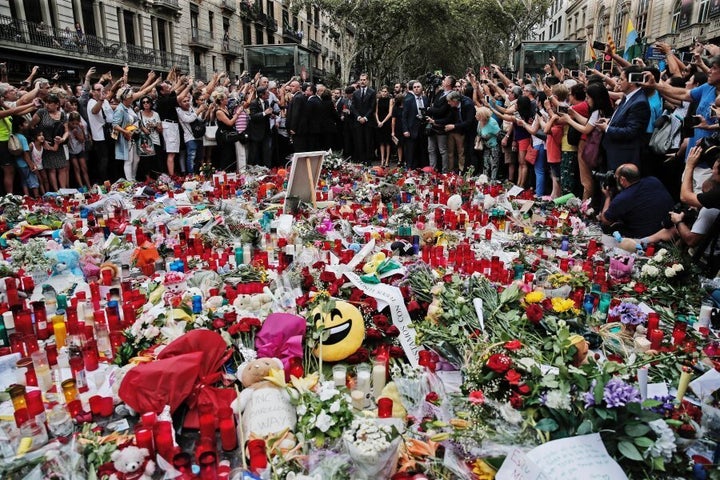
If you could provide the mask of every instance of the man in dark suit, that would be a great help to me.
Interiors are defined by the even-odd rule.
[[[292,140],[294,152],[303,152],[308,151],[307,146],[306,134],[305,113],[307,99],[301,90],[300,82],[295,80],[290,83],[292,98],[288,106],[286,121],[287,128]]]
[[[621,164],[632,163],[640,168],[640,156],[641,150],[648,137],[645,134],[651,114],[648,99],[639,84],[643,82],[642,69],[637,66],[633,65],[628,67],[621,73],[619,85],[624,96],[621,102],[610,119],[599,119],[596,126],[605,131],[602,144],[606,152],[608,170],[616,170]],[[632,74],[636,74],[640,77],[637,82],[630,82],[629,78]]]
[[[307,147],[308,151],[317,151],[321,149],[321,140],[323,131],[324,115],[321,100],[317,94],[317,87],[313,84],[306,84],[304,92],[307,99],[305,114],[307,126]]]
[[[344,157],[351,157],[354,151],[353,144],[353,136],[355,129],[355,119],[352,115],[350,107],[352,103],[352,98],[355,91],[354,86],[348,86],[344,91],[344,95],[336,105],[336,107],[340,121],[339,129],[341,130],[343,143],[343,153]]]
[[[250,119],[248,127],[248,133],[250,142],[249,147],[249,165],[262,165],[270,168],[272,159],[271,154],[272,150],[270,121],[273,116],[273,108],[270,104],[268,90],[264,87],[259,87],[256,92],[258,97],[250,104]]]
[[[448,134],[448,172],[457,172],[464,173],[465,167],[465,137],[473,123],[475,112],[474,104],[472,100],[457,91],[452,91],[447,96],[447,102],[451,109],[451,122],[443,127]],[[457,163],[455,159],[457,154]],[[455,168],[457,164],[457,170]]]
[[[369,165],[372,159],[374,126],[373,118],[374,118],[376,102],[376,91],[368,86],[368,75],[363,73],[359,78],[359,88],[354,92],[352,102],[350,106],[351,113],[356,121],[354,140],[355,146],[353,158],[354,162]]]
[[[402,134],[405,139],[404,152],[407,167],[410,169],[418,168],[421,160],[424,149],[424,126],[425,124],[423,112],[424,108],[428,105],[428,98],[423,95],[422,84],[417,81],[411,82],[410,89],[404,100],[401,121]]]
[[[448,137],[444,127],[452,122],[452,113],[447,101],[447,95],[454,90],[456,82],[455,77],[448,75],[443,78],[440,89],[436,92],[431,105],[428,105],[427,112],[428,117],[430,117],[429,121],[433,126],[432,134],[428,135],[428,155],[429,165],[439,171],[446,172],[450,171],[448,163],[448,146],[447,148]]]

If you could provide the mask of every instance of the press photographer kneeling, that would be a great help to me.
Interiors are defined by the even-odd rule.
[[[664,218],[673,207],[673,202],[672,198],[662,183],[655,177],[641,177],[637,165],[627,163],[619,166],[614,173],[614,179],[618,190],[615,194],[610,181],[603,182],[602,189],[605,198],[603,209],[598,218],[605,227],[608,232],[619,231],[623,237],[640,238],[649,236],[658,231]]]

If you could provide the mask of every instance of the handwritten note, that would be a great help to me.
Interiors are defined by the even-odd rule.
[[[262,388],[253,392],[252,396],[242,415],[243,423],[243,427],[247,433],[252,433],[262,436],[280,432],[287,428],[293,429],[296,423],[296,412],[286,396],[285,392],[277,388]]]
[[[506,459],[496,476],[496,480],[538,480],[561,479],[606,480],[627,480],[627,476],[616,462],[609,455],[598,433],[573,437],[552,441],[535,448],[526,454],[519,450],[514,450]]]

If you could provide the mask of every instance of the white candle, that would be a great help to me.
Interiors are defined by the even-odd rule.
[[[338,387],[342,387],[346,385],[346,381],[347,369],[345,365],[336,365],[332,368],[334,384]]]
[[[351,393],[351,401],[353,408],[359,410],[363,410],[365,407],[365,396],[362,391],[358,390],[353,390]]]
[[[243,247],[243,264],[244,264],[248,265],[252,263],[252,245],[250,244],[244,244]]]
[[[365,397],[365,406],[369,405],[369,400],[371,392],[371,373],[369,365],[365,364],[361,364],[363,365],[358,365],[356,369],[357,373],[357,379],[356,386],[357,390],[361,391]]]
[[[381,395],[386,383],[386,368],[384,362],[376,362],[373,367],[372,372],[372,383],[374,395],[376,399]]]

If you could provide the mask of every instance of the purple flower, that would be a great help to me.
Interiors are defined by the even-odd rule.
[[[639,402],[641,399],[639,391],[631,385],[618,378],[611,378],[606,384],[604,388],[603,398],[609,409],[610,408],[617,408],[633,402]]]
[[[670,395],[660,397],[656,396],[652,399],[663,403],[657,407],[649,408],[653,412],[665,416],[669,415],[674,409],[674,403],[673,405],[674,396]]]
[[[594,390],[597,383],[597,382],[594,378],[591,383],[589,391],[583,394],[583,397],[585,401],[585,407],[586,409],[592,407],[596,405],[594,395]]]
[[[609,314],[612,316],[619,317],[621,323],[628,325],[638,325],[646,321],[647,315],[634,303],[623,302],[610,310]]]

